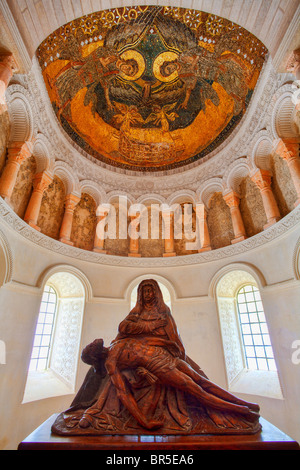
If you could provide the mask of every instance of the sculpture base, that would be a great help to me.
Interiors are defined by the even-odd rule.
[[[262,427],[262,431],[258,433],[250,435],[148,435],[133,435],[71,436],[59,436],[51,434],[51,427],[58,415],[53,415],[22,442],[18,445],[18,450],[107,450],[116,452],[125,450],[130,451],[150,450],[158,452],[162,450],[172,451],[179,450],[185,451],[208,450],[300,450],[299,444],[266,420],[260,417],[260,423]]]

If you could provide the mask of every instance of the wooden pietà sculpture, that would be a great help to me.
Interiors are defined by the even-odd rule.
[[[108,348],[104,347],[103,339],[97,339],[82,351],[82,360],[92,366],[89,371],[82,386],[69,409],[59,415],[52,427],[52,432],[61,435],[130,434],[212,434],[252,434],[260,430],[258,405],[246,402],[234,396],[210,381],[200,367],[187,357],[174,320],[168,307],[164,302],[158,283],[153,280],[145,280],[139,285],[136,305],[120,325],[118,335]]]

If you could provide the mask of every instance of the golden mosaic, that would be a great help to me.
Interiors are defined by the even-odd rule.
[[[57,30],[44,41],[36,52],[52,105],[63,128],[76,144],[89,154],[105,163],[126,169],[146,171],[156,171],[176,168],[198,160],[217,148],[230,134],[240,121],[247,109],[267,53],[265,46],[253,35],[238,25],[214,15],[198,11],[171,7],[146,6],[114,9],[91,14],[75,20]]]

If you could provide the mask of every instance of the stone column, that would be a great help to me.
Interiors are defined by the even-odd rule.
[[[267,224],[263,227],[266,229],[281,219],[279,210],[273,193],[271,187],[271,175],[270,171],[258,169],[251,177],[252,181],[257,185],[260,190],[267,219]]]
[[[94,252],[106,254],[106,250],[104,250],[105,232],[105,225],[104,221],[107,216],[108,216],[109,212],[109,208],[105,208],[101,207],[101,209],[97,208],[97,222],[95,235],[94,242],[94,246],[93,250]]]
[[[196,216],[199,229],[200,240],[201,248],[197,251],[199,252],[210,251],[211,249],[211,244],[210,239],[207,222],[207,210],[204,204],[197,204],[196,207]]]
[[[170,211],[162,211],[162,216],[164,227],[164,250],[163,257],[169,257],[176,256],[174,241],[174,214]]]
[[[294,206],[297,206],[300,202],[300,168],[299,147],[299,143],[285,142],[281,140],[277,147],[276,151],[280,156],[282,158],[287,162],[291,176],[297,195],[297,199]]]
[[[39,231],[41,229],[37,226],[37,222],[40,211],[43,195],[45,190],[51,183],[53,179],[51,175],[46,172],[42,172],[35,175],[33,182],[33,191],[25,214],[24,221],[28,223],[32,227]]]
[[[8,149],[8,156],[7,161],[0,179],[0,196],[8,202],[10,200],[16,181],[19,170],[22,163],[28,158],[32,155],[32,146],[30,142],[13,142]]]
[[[141,257],[141,255],[139,252],[139,238],[137,237],[131,237],[129,233],[129,251],[128,256],[131,257]],[[139,220],[139,213],[138,215],[134,214],[136,215],[130,215],[130,228],[133,233],[137,233],[140,221]]]
[[[246,239],[246,233],[242,217],[239,209],[240,197],[236,192],[231,191],[224,195],[222,195],[227,205],[229,206],[231,215],[232,222],[235,238],[230,242],[233,244],[242,241]]]
[[[16,64],[12,54],[2,54],[0,57],[0,114],[7,109],[5,98],[5,94],[6,90],[16,68]]]
[[[74,210],[76,206],[79,202],[80,198],[74,194],[70,193],[72,194],[67,195],[65,199],[65,211],[60,231],[59,240],[60,241],[66,244],[73,246],[73,243],[70,238],[72,229]]]

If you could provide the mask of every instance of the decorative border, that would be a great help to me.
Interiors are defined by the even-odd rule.
[[[205,263],[219,260],[245,253],[262,246],[278,238],[294,228],[300,223],[300,205],[278,222],[264,231],[239,243],[222,248],[202,253],[166,258],[138,258],[124,257],[112,255],[104,255],[89,251],[84,250],[66,245],[39,232],[32,228],[16,215],[10,206],[0,197],[0,218],[5,223],[13,230],[29,241],[41,247],[58,254],[82,261],[111,266],[136,267],[142,267],[146,268],[157,267],[187,266]]]

